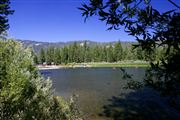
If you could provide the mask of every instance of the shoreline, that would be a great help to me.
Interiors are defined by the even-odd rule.
[[[54,69],[60,69],[62,67],[55,65],[36,65],[36,66],[39,70],[43,70]]]
[[[56,69],[69,68],[91,68],[106,67],[110,67],[114,68],[123,67],[138,67],[136,68],[141,67],[149,67],[149,63],[147,62],[120,62],[116,63],[100,62],[93,62],[95,63],[89,62],[91,63],[69,63],[65,65],[66,64],[56,65],[37,65],[37,68],[40,70]]]

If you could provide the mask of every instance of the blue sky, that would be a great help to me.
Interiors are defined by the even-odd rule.
[[[95,41],[104,42],[119,40],[124,41],[131,41],[135,39],[127,35],[122,29],[117,31],[106,31],[107,27],[104,23],[100,21],[95,17],[89,18],[85,24],[84,19],[81,15],[81,11],[76,8],[80,7],[82,2],[86,2],[89,0],[11,0],[11,7],[15,12],[9,19],[10,28],[8,31],[9,37],[19,39],[31,40],[51,42],[63,42],[77,40],[91,40]],[[173,8],[173,5],[169,4],[166,0],[152,0],[152,4],[157,8],[162,11]],[[180,0],[173,0],[177,3],[180,4]]]

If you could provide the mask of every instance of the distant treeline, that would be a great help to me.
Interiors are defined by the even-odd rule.
[[[142,48],[136,48],[135,50],[133,46],[122,48],[121,43],[119,40],[116,44],[103,45],[105,46],[100,45],[92,46],[88,46],[87,42],[86,41],[83,43],[79,44],[76,42],[75,41],[72,45],[66,46],[62,48],[48,47],[50,48],[44,49],[42,48],[39,53],[35,54],[34,60],[36,64],[43,64],[45,63],[49,65],[53,63],[54,64],[63,64],[72,63],[95,62],[118,62],[124,60],[139,60],[148,61],[150,57],[151,59],[152,60],[157,60],[163,51],[161,50],[154,50],[154,53],[149,53],[145,51],[142,51]]]

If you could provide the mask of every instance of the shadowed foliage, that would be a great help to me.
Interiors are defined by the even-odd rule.
[[[152,89],[147,88],[145,89],[140,89],[136,91],[132,91],[129,93],[123,93],[118,96],[114,96],[110,99],[108,100],[109,104],[104,106],[103,107],[104,112],[98,115],[102,116],[105,116],[114,120],[158,120],[175,120],[180,119],[180,115],[179,111],[178,111],[167,104],[167,99],[161,98],[158,93],[152,90]]]
[[[175,9],[171,9],[168,11],[160,12],[152,6],[150,0],[106,0],[108,1],[102,0],[90,0],[89,4],[82,4],[82,8],[78,8],[83,12],[81,15],[85,17],[85,21],[89,17],[94,16],[94,15],[99,17],[99,20],[103,21],[109,26],[108,30],[124,28],[125,32],[126,32],[130,35],[135,37],[139,44],[133,46],[136,48],[139,47],[143,50],[149,55],[149,59],[151,67],[147,73],[147,77],[145,80],[145,84],[154,88],[160,91],[165,95],[171,96],[173,99],[180,95],[180,71],[179,67],[180,65],[179,61],[180,55],[180,12],[180,7],[176,3],[171,0],[168,0],[169,4],[173,4],[175,7]],[[154,49],[161,48],[165,51],[158,60],[154,61]]]

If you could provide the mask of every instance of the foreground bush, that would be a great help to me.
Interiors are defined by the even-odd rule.
[[[37,69],[33,64],[33,57],[30,49],[24,49],[21,44],[21,43],[10,40],[4,41],[0,39],[0,119],[7,120],[35,120],[33,119],[40,120],[74,120],[76,117],[72,102],[70,103],[66,102],[60,97],[54,97],[52,92],[51,85],[51,81],[47,79],[47,80],[40,76]]]

